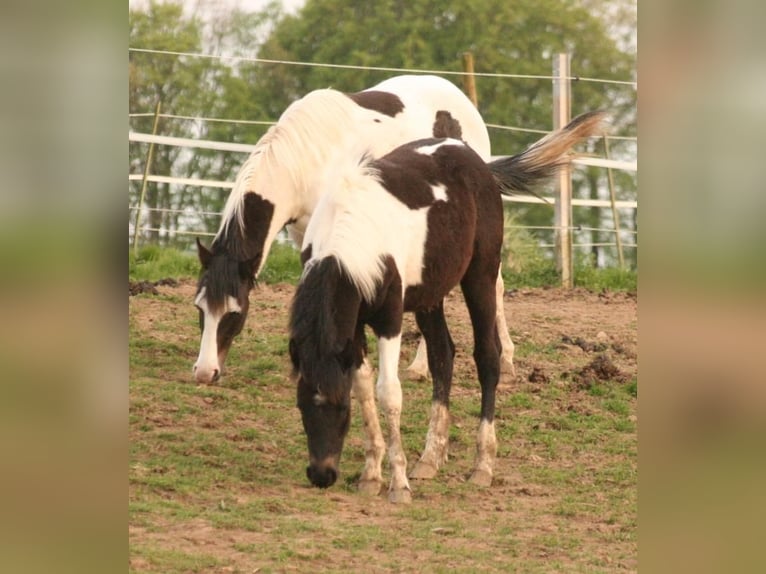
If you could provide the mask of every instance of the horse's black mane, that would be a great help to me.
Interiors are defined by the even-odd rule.
[[[325,395],[330,403],[338,404],[347,393],[350,378],[341,365],[339,357],[350,343],[349,335],[339,333],[338,315],[342,312],[336,307],[340,299],[337,297],[339,282],[348,281],[338,261],[333,257],[326,257],[310,265],[297,288],[292,306],[289,325],[291,342],[297,356],[293,358],[293,366],[304,374],[304,378],[316,385],[316,390]]]

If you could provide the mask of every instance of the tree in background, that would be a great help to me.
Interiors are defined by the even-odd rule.
[[[585,78],[635,80],[635,50],[630,48],[632,0],[384,0],[374,3],[348,2],[344,0],[308,0],[296,15],[283,15],[275,2],[260,14],[220,13],[207,34],[199,33],[195,49],[203,41],[205,53],[254,56],[266,59],[382,67],[461,71],[461,53],[473,52],[476,72],[550,76],[552,55],[564,51],[572,55],[572,74]],[[154,76],[167,94],[170,82],[191,97],[174,99],[175,113],[244,120],[275,120],[291,102],[313,89],[327,87],[348,91],[361,90],[394,74],[389,72],[204,59],[193,62],[165,56],[151,56]],[[487,123],[545,130],[551,129],[551,80],[480,77],[476,79],[480,110]],[[635,135],[635,91],[632,86],[576,81],[573,85],[573,115],[592,109],[607,109],[613,121],[613,134]],[[143,15],[131,13],[131,46],[179,50],[185,26],[203,28],[194,18],[173,20],[152,3],[151,30],[132,25]],[[231,180],[243,156],[195,151],[194,159],[184,165],[198,177],[220,177]],[[264,126],[207,123],[195,127],[197,138],[254,143],[265,130]],[[494,154],[517,153],[541,135],[492,128],[490,132]],[[577,171],[575,193],[587,197],[607,190],[604,169],[591,168]],[[551,206],[512,204],[516,221],[528,225],[551,225]],[[226,192],[195,189],[184,194],[183,203],[199,210],[217,211]],[[576,224],[600,228],[601,210],[576,210]],[[633,173],[615,172],[619,191],[630,194],[636,189]],[[131,90],[131,111],[152,110],[154,92],[135,99]],[[630,142],[613,141],[610,150],[613,156],[636,157]],[[192,71],[159,69],[167,59],[174,66],[200,66],[207,69],[195,80]],[[600,142],[590,142],[590,150],[601,153]],[[461,87],[460,76],[446,76]],[[137,131],[151,130],[133,123]],[[191,129],[176,122],[176,129]],[[140,54],[131,53],[132,64]],[[214,229],[216,220],[205,222]]]
[[[239,120],[266,117],[260,101],[252,97],[252,70],[235,66],[225,60],[137,52],[131,51],[129,55],[129,113],[152,113],[159,100],[162,115]],[[250,13],[237,10],[229,12],[207,12],[204,19],[196,14],[185,14],[182,3],[152,1],[144,9],[130,10],[130,47],[174,52],[237,55],[251,54],[261,40],[264,26],[280,14],[273,6],[263,13]],[[220,217],[206,214],[221,212],[228,191],[221,188],[201,188],[197,186],[174,186],[172,194],[168,183],[149,183],[145,200],[148,227],[176,230],[183,226],[183,211],[189,212],[191,219],[200,220],[205,230],[211,231],[217,228]],[[242,161],[242,155],[199,149],[191,150],[157,145],[154,152],[152,173],[215,180],[232,180]],[[263,126],[162,117],[158,125],[159,135],[248,143],[255,143],[266,130]],[[130,146],[130,173],[141,173],[146,160],[147,144]],[[150,134],[154,118],[131,117],[131,130]],[[131,205],[137,204],[141,182],[134,182],[129,191]],[[159,241],[158,232],[149,232],[150,240]]]
[[[161,103],[163,113],[180,113],[175,110],[183,110],[188,113],[201,109],[195,98],[195,87],[202,83],[205,72],[205,64],[196,59],[162,57],[150,54],[129,52],[129,112],[146,113],[154,110],[157,102]],[[131,10],[129,22],[131,46],[145,47],[149,45],[152,49],[190,52],[199,51],[201,44],[200,22],[193,18],[184,18],[181,5],[151,2],[146,12]],[[169,184],[152,184],[147,187],[145,205],[152,209],[148,214],[149,227],[156,229],[163,227],[173,229],[172,213],[160,210],[179,208],[185,201],[186,189],[177,194],[170,194]],[[168,146],[155,146],[152,173],[170,174],[182,155],[182,149]],[[189,134],[190,126],[183,123],[162,118],[158,124],[158,133],[170,136],[184,136]],[[132,146],[129,160],[131,171],[140,173],[145,159],[146,149]],[[152,131],[153,117],[136,117],[131,123],[134,130],[148,133]],[[131,204],[135,204],[140,181],[131,187]],[[155,241],[158,237],[158,231],[150,231],[149,236]]]
[[[384,0],[374,3],[350,3],[343,0],[308,0],[300,13],[282,18],[259,52],[259,56],[269,59],[386,67],[461,71],[461,54],[466,51],[473,52],[476,72],[550,76],[552,55],[562,52],[571,54],[573,75],[586,78],[635,80],[636,53],[620,48],[628,44],[630,4],[595,0]],[[550,80],[478,77],[476,81],[480,111],[488,123],[545,130],[552,128],[552,89]],[[265,65],[254,86],[254,97],[263,98],[271,114],[277,116],[291,101],[313,89],[330,86],[347,92],[362,89],[390,76],[390,72],[346,70],[332,68]],[[615,134],[634,135],[636,96],[634,87],[583,81],[573,83],[573,115],[595,109],[609,110]],[[518,131],[491,129],[492,150],[497,155],[517,153],[541,136]],[[578,169],[574,195],[595,198],[607,185],[603,168]],[[551,225],[551,206],[514,204],[515,219],[527,225]],[[577,210],[575,224],[596,228],[604,226],[601,209]],[[632,173],[615,172],[619,189],[636,190]],[[625,142],[613,141],[609,150],[614,157],[624,153]],[[590,142],[589,151],[603,153],[600,142]],[[590,232],[592,243],[602,242],[599,232]],[[617,37],[610,33],[609,25],[621,32]],[[460,86],[460,76],[447,76]]]

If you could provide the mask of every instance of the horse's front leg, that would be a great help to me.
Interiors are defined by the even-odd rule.
[[[391,469],[391,482],[389,490],[389,501],[397,503],[406,503],[411,502],[411,490],[406,473],[407,462],[401,439],[400,422],[402,407],[402,392],[401,385],[398,375],[398,365],[401,343],[401,333],[391,337],[379,337],[378,342],[379,364],[379,374],[377,384],[377,396],[388,424],[388,453]]]
[[[385,450],[385,446],[376,409],[372,369],[366,356],[361,366],[354,374],[352,382],[354,394],[360,405],[365,433],[365,465],[359,483],[358,488],[361,493],[375,496],[380,492],[383,483],[382,474],[382,461]]]

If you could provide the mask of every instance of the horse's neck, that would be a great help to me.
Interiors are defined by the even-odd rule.
[[[262,266],[279,231],[288,224],[292,226],[291,237],[298,239],[302,238],[309,220],[326,186],[321,183],[326,180],[327,170],[342,160],[348,161],[349,154],[355,152],[354,147],[364,135],[357,133],[356,122],[350,122],[340,137],[337,132],[333,135],[319,133],[314,137],[284,135],[294,128],[288,124],[282,133],[275,129],[272,137],[260,152],[260,157],[252,164],[253,174],[259,177],[252,190],[264,200],[273,204],[273,213],[263,240]]]

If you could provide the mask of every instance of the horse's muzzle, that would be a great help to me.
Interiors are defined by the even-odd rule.
[[[331,486],[336,482],[338,474],[334,468],[330,466],[326,466],[320,467],[315,465],[311,465],[306,468],[306,474],[312,485],[321,488],[327,488]]]
[[[195,379],[198,384],[210,384],[215,382],[219,380],[220,376],[220,369],[216,368],[211,369],[207,368],[199,368],[195,364],[193,371]]]

